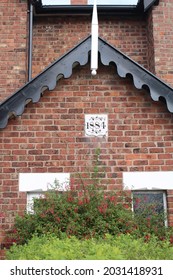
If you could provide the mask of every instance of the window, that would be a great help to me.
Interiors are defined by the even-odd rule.
[[[19,191],[24,192],[26,192],[27,196],[27,203],[26,208],[27,212],[33,213],[33,202],[34,198],[44,197],[44,192],[48,190],[49,189],[56,187],[57,191],[67,191],[69,188],[70,177],[70,173],[20,173],[19,176]]]
[[[166,171],[160,172],[123,172],[123,180],[124,190],[132,190],[133,206],[134,213],[138,213],[141,211],[145,210],[147,204],[149,206],[153,204],[154,209],[153,209],[156,213],[161,214],[167,213],[167,209],[166,192],[168,190],[172,190],[173,188],[172,182],[173,180],[173,172],[171,171]],[[167,220],[163,221],[167,227]]]
[[[91,15],[93,10],[93,8],[94,0],[41,0],[37,0],[35,6],[35,15],[40,15],[38,14],[47,15],[45,14],[58,15],[56,14],[62,15],[66,14],[79,15],[85,14],[86,15]],[[148,0],[144,0],[147,2],[143,2],[143,0],[97,0],[96,2],[98,9],[99,16],[100,15],[106,15],[110,14],[115,15],[125,15],[123,16],[130,15],[139,15],[139,13],[143,13],[147,10],[148,4]],[[149,6],[153,6],[156,1],[157,0],[150,0],[149,2]]]
[[[39,192],[40,191],[36,192],[28,192],[27,195],[27,204],[26,209],[27,213],[33,214],[34,213],[33,206],[34,199],[44,197],[44,193],[43,192]]]
[[[42,5],[70,5],[71,4],[71,0],[42,0]]]
[[[165,199],[165,194],[164,192],[142,191],[136,191],[134,192],[133,193],[133,208],[134,212],[138,212],[146,208],[147,208],[147,204],[149,207],[150,205],[153,206],[153,210],[157,212],[158,214],[162,214],[165,210],[166,206]]]
[[[81,0],[82,1],[68,0],[42,0],[42,5],[71,5],[69,4],[76,5],[84,5],[88,4],[89,5],[93,5],[94,1],[95,0],[86,0],[85,3]],[[97,4],[100,5],[132,5],[137,5],[138,1],[139,0],[97,0]]]
[[[137,5],[138,1],[139,0],[97,0],[97,4],[100,5],[121,5],[119,6],[126,5]],[[94,0],[88,0],[88,4],[93,4],[94,2]]]
[[[167,220],[165,220],[165,215],[167,211],[166,194],[164,191],[133,191],[132,193],[132,197],[133,205],[132,205],[134,213],[137,214],[141,214],[145,217],[149,217],[154,215],[155,214],[161,215],[159,216],[163,218],[163,225],[164,223],[166,227],[167,225]]]

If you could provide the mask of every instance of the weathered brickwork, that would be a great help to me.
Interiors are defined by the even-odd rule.
[[[55,90],[51,92],[46,92],[39,103],[35,104],[29,104],[21,118],[10,121],[8,126],[1,133],[1,201],[1,210],[4,214],[8,210],[8,218],[2,218],[2,225],[3,229],[8,229],[12,221],[16,211],[22,211],[25,207],[25,195],[18,192],[18,174],[24,172],[69,172],[73,174],[77,172],[86,173],[86,167],[91,166],[97,147],[101,151],[99,156],[100,164],[104,166],[106,171],[106,176],[103,181],[108,189],[118,189],[122,188],[122,171],[167,171],[173,169],[173,145],[172,141],[173,119],[172,114],[167,112],[167,108],[164,104],[152,101],[149,94],[142,90],[136,90],[129,80],[120,79],[115,73],[115,67],[101,67],[100,65],[97,77],[91,77],[89,67],[75,69],[71,78],[66,80],[62,79]],[[108,138],[103,140],[94,138],[85,137],[84,130],[84,115],[89,113],[104,113],[108,114],[109,126]],[[170,193],[169,210],[173,211],[173,203],[171,194]],[[172,214],[170,211],[170,221],[172,221]]]
[[[26,59],[27,51],[26,47],[27,45],[27,11],[27,0],[1,0],[0,3],[0,102],[10,95],[20,87],[26,82],[26,67],[27,63]]]
[[[166,81],[172,86],[173,86],[173,73],[172,69],[173,61],[173,51],[172,47],[173,29],[172,20],[173,22],[173,1],[171,0],[166,1],[164,0],[160,0],[158,6],[154,8],[152,12],[153,21],[153,25],[154,47],[154,51],[155,69],[156,75]]]
[[[153,14],[151,13],[150,12],[147,16],[147,37],[148,51],[147,55],[148,59],[147,58],[148,64],[148,68],[154,75],[155,73],[155,57],[154,42],[153,25]]]
[[[26,207],[26,193],[19,193],[19,173],[31,172],[69,172],[72,176],[79,171],[84,178],[86,175],[86,167],[92,166],[97,149],[100,148],[99,162],[106,172],[102,182],[107,190],[122,189],[122,174],[126,171],[173,171],[173,116],[162,102],[153,102],[148,91],[135,89],[132,82],[128,79],[122,79],[117,75],[114,66],[105,67],[99,64],[98,75],[92,78],[89,66],[74,68],[72,78],[59,80],[56,89],[50,92],[46,91],[38,104],[29,103],[21,117],[10,121],[7,127],[0,131],[0,244],[3,243],[5,233],[10,227],[14,220],[16,213],[22,214]],[[152,9],[145,17],[137,18],[99,17],[99,35],[111,44],[173,86],[173,72],[172,68],[173,62],[172,34],[173,30],[172,20],[173,0],[160,0],[160,4]],[[1,101],[14,92],[26,82],[27,76],[28,7],[26,0],[1,0],[0,5],[0,66],[0,97]],[[47,17],[34,17],[33,36],[33,77],[40,73],[46,67],[69,50],[90,34],[91,30],[91,16]],[[108,138],[104,139],[98,138],[86,137],[84,131],[85,114],[108,114]],[[169,224],[173,226],[173,191],[167,191],[168,204]]]
[[[33,77],[41,71],[48,65],[66,52],[78,44],[83,39],[90,35],[91,31],[91,18],[88,16],[84,17],[77,16],[75,17],[58,17],[36,18],[34,24],[34,33],[33,42],[34,46],[33,55]],[[108,20],[103,17],[99,17],[99,36],[106,40],[121,51],[128,55],[137,62],[148,68],[148,60],[147,55],[148,51],[146,23],[145,19],[131,19],[112,17]]]

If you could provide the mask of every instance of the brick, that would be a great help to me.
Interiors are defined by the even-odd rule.
[[[22,197],[18,192],[18,173],[23,172],[69,172],[73,174],[80,172],[87,179],[86,167],[92,168],[96,149],[100,148],[99,164],[105,168],[106,172],[102,182],[108,190],[122,189],[122,173],[129,171],[173,171],[172,140],[173,119],[163,103],[153,101],[148,93],[143,89],[139,91],[133,85],[129,79],[121,79],[117,74],[114,66],[103,66],[100,62],[97,76],[92,77],[90,73],[90,65],[75,67],[71,77],[59,80],[56,88],[51,91],[46,90],[38,103],[34,104],[32,102],[28,104],[22,117],[10,120],[9,124],[5,129],[0,131],[0,206],[4,211],[22,214],[25,208],[26,197]],[[146,18],[138,19],[134,17],[126,19],[112,17],[108,19],[100,17],[100,24],[99,35],[111,44],[170,84],[173,85],[173,49],[169,41],[173,33],[173,5],[170,1],[162,0],[162,3],[150,10]],[[1,38],[0,47],[0,99],[3,100],[14,92],[26,82],[27,49],[28,25],[27,1],[3,0],[0,4],[0,34]],[[53,61],[67,52],[90,33],[91,18],[87,16],[71,17],[47,17],[35,19],[33,29],[33,77],[38,74]],[[98,114],[101,113],[108,114],[108,139],[85,137],[84,124],[84,114]],[[171,215],[168,220],[173,224],[172,210],[173,208],[172,191],[168,192],[168,203]],[[8,230],[12,224],[8,216],[8,224],[2,219],[2,226],[4,230]],[[86,1],[73,0],[73,4],[85,5]],[[164,31],[169,29],[169,34]]]

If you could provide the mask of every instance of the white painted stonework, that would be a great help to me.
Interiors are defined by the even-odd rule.
[[[108,135],[108,116],[105,114],[86,114],[85,117],[85,136],[102,137],[107,137]]]
[[[19,176],[19,191],[24,192],[39,192],[46,191],[51,188],[51,185],[54,185],[55,180],[59,181],[58,182],[58,190],[60,191],[64,191],[68,189],[69,188],[70,174],[71,173],[20,173]]]
[[[173,171],[167,171],[163,172],[159,171],[161,172],[124,172],[123,175],[123,185],[124,189],[129,190],[169,190],[173,189]]]

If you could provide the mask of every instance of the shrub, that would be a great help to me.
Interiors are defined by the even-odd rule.
[[[147,244],[142,238],[138,239],[128,234],[122,234],[119,236],[112,236],[108,235],[103,239],[98,239],[80,240],[75,237],[69,238],[65,236],[60,238],[58,238],[53,235],[44,235],[40,237],[34,236],[27,244],[23,245],[18,245],[14,244],[7,253],[7,259],[12,260],[92,260],[147,260],[162,260],[164,259],[169,260],[173,260],[173,249],[167,241],[162,242],[153,235]]]
[[[52,234],[57,237],[61,237],[62,233],[65,233],[68,237],[75,236],[79,239],[98,238],[103,237],[107,234],[114,236],[121,234],[125,234],[129,233],[137,238],[144,238],[145,242],[149,242],[152,235],[156,236],[161,240],[168,240],[168,238],[173,245],[173,236],[171,228],[166,228],[163,223],[163,217],[159,214],[153,212],[153,210],[151,215],[151,209],[146,209],[146,204],[137,215],[131,212],[131,199],[128,192],[119,191],[107,192],[100,186],[100,178],[104,178],[104,172],[101,172],[99,159],[99,150],[97,150],[94,171],[92,172],[89,171],[90,183],[88,184],[87,178],[86,182],[80,177],[80,185],[75,189],[72,184],[69,189],[63,192],[57,181],[55,181],[53,186],[46,192],[44,196],[39,199],[35,199],[33,209],[35,214],[26,213],[22,216],[17,216],[15,220],[14,226],[8,236],[8,243],[26,244],[34,235],[41,236],[46,234]]]
[[[106,194],[102,192],[97,191],[91,187],[75,192],[72,190],[62,193],[55,190],[47,191],[44,198],[36,199],[34,201],[34,214],[25,214],[23,217],[17,216],[15,222],[14,226],[11,232],[11,236],[16,243],[23,244],[32,238],[33,234],[40,236],[44,234],[52,233],[58,237],[63,233],[65,233],[69,236],[75,236],[80,239],[103,236],[108,233],[112,235],[116,235],[122,233],[132,232],[135,228],[135,224],[131,210],[128,205],[128,197],[119,192]],[[121,200],[119,204],[117,200]]]
[[[165,238],[165,240],[164,241],[159,239],[155,234],[150,236],[146,243],[146,241],[145,237],[137,238],[133,235],[121,235],[117,238],[113,236],[113,245],[118,247],[123,254],[124,258],[124,259],[131,260],[172,260],[173,258],[173,248],[169,242],[169,238]]]
[[[101,190],[100,191],[93,186],[86,187],[82,185],[83,188],[78,191],[74,191],[73,188],[65,192],[58,192],[57,187],[45,193],[45,196],[34,200],[34,214],[29,213],[22,216],[17,216],[13,227],[8,237],[8,242],[12,241],[18,244],[23,244],[29,241],[35,233],[39,236],[51,233],[58,237],[60,237],[63,232],[68,236],[75,236],[79,239],[85,239],[95,237],[104,237],[105,234],[116,235],[129,233],[138,238],[144,237],[147,242],[153,234],[164,240],[169,234],[170,242],[173,243],[173,235],[171,229],[167,228],[163,225],[163,217],[156,213],[152,215],[147,214],[147,208],[144,212],[134,215],[131,210],[131,199],[123,192],[105,192]]]

